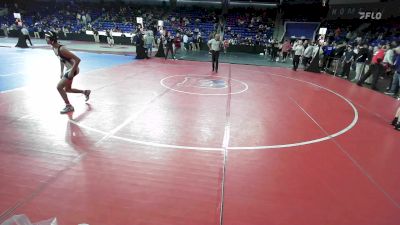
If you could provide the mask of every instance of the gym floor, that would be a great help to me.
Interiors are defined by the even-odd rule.
[[[279,67],[233,64],[228,59],[237,58],[229,54],[220,65],[218,74],[212,72],[210,62],[158,59],[134,60],[132,54],[110,54],[74,51],[82,59],[80,73],[74,80],[73,87],[92,90],[91,98],[86,104],[82,95],[68,95],[76,111],[67,115],[58,114],[64,105],[56,89],[59,73],[59,63],[53,52],[38,42],[33,49],[1,48],[0,89],[0,223],[15,214],[26,214],[33,222],[55,217],[60,225],[87,223],[107,225],[129,224],[214,225],[221,224],[232,225],[257,224],[286,225],[400,225],[400,134],[389,125],[400,102],[393,98],[333,76],[292,70],[287,65]],[[1,46],[7,46],[7,41],[0,39]]]

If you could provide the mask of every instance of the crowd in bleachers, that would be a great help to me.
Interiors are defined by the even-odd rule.
[[[25,2],[19,6],[18,4],[10,5],[5,4],[4,7],[8,8],[9,14],[0,18],[0,22],[3,27],[7,27],[11,30],[17,28],[15,24],[15,19],[12,12],[17,12],[21,13],[24,25],[27,27],[30,32],[49,30],[60,32],[63,31],[67,33],[72,32],[85,32],[91,25],[92,20],[100,16],[101,12],[94,7],[93,4],[85,3],[76,3],[72,2],[60,4],[49,4],[34,2]]]
[[[327,21],[321,17],[325,9],[318,6],[309,13],[297,13],[296,9],[292,7],[277,10],[277,9],[234,8],[222,16],[221,10],[209,8],[189,7],[179,7],[172,9],[166,6],[145,6],[129,5],[122,3],[103,4],[87,3],[70,1],[59,4],[49,4],[33,1],[4,5],[10,12],[21,12],[23,20],[29,31],[37,33],[46,30],[51,30],[64,33],[66,35],[71,32],[76,33],[83,32],[87,30],[102,31],[108,31],[134,34],[138,32],[139,28],[135,17],[143,17],[144,31],[150,31],[158,39],[161,33],[170,32],[171,37],[180,39],[183,45],[183,49],[196,50],[200,48],[199,43],[206,42],[217,32],[222,32],[225,50],[229,45],[265,46],[266,54],[270,56],[272,61],[286,61],[287,57],[293,55],[293,47],[295,40],[287,42],[272,39],[275,18],[277,13],[282,13],[284,20],[299,21],[323,21],[321,26],[328,26],[327,44],[321,48],[322,68],[331,69],[334,59],[338,60],[345,52],[346,46],[350,46],[354,49],[366,42],[372,50],[384,45],[389,42],[399,41],[399,25],[394,22],[387,22],[383,27],[381,21],[373,23],[361,30],[362,21],[347,23],[341,20]],[[12,13],[0,18],[3,30],[12,29],[17,29]],[[163,20],[164,31],[160,33],[158,20]],[[132,38],[132,43],[136,42]],[[304,49],[308,47],[307,43]],[[145,34],[142,29],[141,33]]]
[[[228,39],[230,43],[234,45],[238,44],[249,45],[265,45],[271,37],[273,33],[274,22],[276,14],[275,10],[258,10],[251,8],[238,8],[236,9],[232,9],[226,17],[226,24],[225,29],[224,38]]]
[[[327,21],[320,26],[328,28],[327,36],[331,41],[340,42],[346,41],[347,42],[362,42],[360,41],[371,43],[372,45],[376,45],[385,42],[396,41],[400,40],[400,24],[390,20],[386,21],[371,21],[367,23],[360,21],[356,21],[337,20],[333,21]]]
[[[136,17],[143,17],[144,30],[151,30],[155,35],[159,35],[159,30],[158,21],[162,19],[165,30],[170,31],[172,36],[176,36],[179,33],[181,37],[187,35],[190,42],[205,41],[209,39],[218,31],[225,31],[225,39],[229,40],[229,45],[256,45],[265,44],[272,35],[273,31],[274,10],[236,9],[223,17],[220,10],[210,8],[188,7],[179,7],[171,10],[169,7],[128,5],[123,3],[113,4],[78,3],[73,1],[53,4],[48,4],[34,1],[32,2],[24,2],[19,5],[15,4],[5,4],[4,7],[9,9],[9,12],[21,12],[24,24],[30,32],[42,32],[46,30],[61,32],[65,35],[69,33],[84,33],[88,30],[104,31],[111,30],[115,33],[117,32],[126,33],[136,33],[138,29],[136,21]],[[3,30],[9,30],[18,29],[15,24],[13,13],[10,13],[6,16],[0,17],[0,22]],[[224,23],[226,19],[226,27]]]

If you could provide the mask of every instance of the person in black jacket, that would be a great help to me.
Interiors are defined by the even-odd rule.
[[[167,32],[167,34],[165,38],[166,46],[166,50],[165,59],[169,58],[168,57],[168,53],[171,52],[172,58],[173,59],[175,59],[173,48],[173,44],[174,38],[172,37],[170,32]]]
[[[358,52],[355,58],[356,66],[356,74],[355,78],[351,81],[355,82],[358,82],[363,74],[365,66],[366,61],[369,55],[368,45],[365,42],[362,47],[358,49]]]
[[[354,54],[353,50],[351,46],[349,46],[348,45],[347,50],[343,55],[342,59],[342,63],[343,67],[342,72],[340,76],[344,77],[345,78],[349,79],[350,75],[350,71],[351,65],[354,60]]]
[[[113,47],[114,45],[113,33],[111,29],[107,30],[106,31],[107,41],[110,47]]]
[[[161,33],[158,43],[158,50],[155,56],[156,57],[160,57],[165,58],[164,45],[163,47],[164,43],[164,37]]]
[[[277,56],[278,52],[278,44],[276,40],[272,40],[271,45],[271,61],[274,62],[275,62],[278,55]]]
[[[146,53],[145,51],[144,44],[143,34],[140,32],[137,33],[136,42],[136,59],[142,59],[146,58],[147,59],[149,58]]]

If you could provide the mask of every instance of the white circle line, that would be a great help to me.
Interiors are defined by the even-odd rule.
[[[198,93],[183,91],[179,90],[169,87],[165,84],[164,83],[165,80],[174,77],[186,77],[191,75],[174,75],[173,76],[169,76],[164,78],[160,81],[160,84],[164,87],[173,91],[182,93],[194,95],[213,96],[224,96],[229,94],[214,94]],[[246,87],[243,90],[236,92],[231,93],[231,95],[238,94],[240,94],[248,90],[248,86],[246,83],[239,80],[233,79],[232,78],[230,79],[240,83]],[[192,75],[193,76],[200,76],[207,77],[210,75]],[[215,77],[219,77],[223,78],[225,77],[217,76],[213,76]]]
[[[16,72],[12,73],[4,74],[0,74],[0,77],[11,77],[14,76],[19,75],[22,73]]]
[[[17,91],[25,90],[26,89],[26,85],[25,87],[21,87],[8,90],[2,91],[0,91],[0,94],[4,94],[12,92]]]
[[[346,101],[352,108],[354,112],[354,118],[350,125],[344,129],[334,134],[329,135],[325,137],[313,140],[305,141],[296,143],[276,145],[262,146],[256,146],[234,147],[227,147],[227,149],[232,150],[258,150],[269,149],[286,148],[306,145],[320,142],[325,141],[338,136],[345,133],[354,127],[358,120],[358,112],[355,106],[347,99],[343,96],[329,89],[311,82],[306,81],[281,75],[267,72],[272,75],[294,80],[309,84],[323,89],[334,94],[339,97]],[[147,141],[141,141],[113,135],[109,137],[112,138],[128,142],[149,146],[166,148],[177,149],[193,150],[208,151],[224,151],[223,147],[202,147],[190,146],[174,145],[158,143]],[[72,123],[79,126],[92,131],[103,134],[107,134],[109,133],[93,128],[87,126],[72,120],[68,120]]]
[[[178,145],[174,145],[158,143],[147,141],[141,141],[122,137],[114,135],[110,135],[109,138],[112,138],[132,143],[140,144],[148,146],[159,147],[168,148],[181,149],[192,150],[213,151],[223,151],[223,147],[219,148],[202,147],[186,146]],[[99,133],[104,135],[108,135],[110,133],[96,129],[70,119],[69,122],[70,122],[76,125],[91,131]]]
[[[352,108],[354,113],[354,118],[353,120],[347,127],[340,131],[336,133],[329,135],[325,137],[308,141],[300,142],[289,144],[276,145],[262,146],[258,146],[238,147],[228,147],[228,149],[235,150],[251,150],[266,149],[283,148],[300,146],[305,145],[312,144],[320,142],[325,141],[338,136],[345,133],[354,127],[358,120],[359,115],[357,110],[355,106],[346,98],[338,93],[331,90],[322,86],[306,81],[281,75],[268,72],[270,74],[274,76],[284,77],[285,78],[294,80],[309,84],[323,89],[334,94],[339,97],[346,101]]]

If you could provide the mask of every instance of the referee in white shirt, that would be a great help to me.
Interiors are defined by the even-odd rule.
[[[221,40],[220,42],[220,35],[218,34],[216,34],[214,38],[208,41],[208,46],[212,54],[212,71],[218,72],[218,65],[219,53],[223,44]]]

